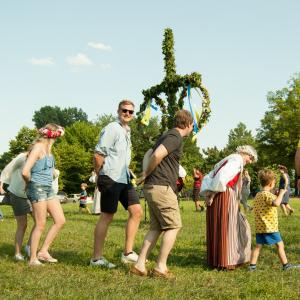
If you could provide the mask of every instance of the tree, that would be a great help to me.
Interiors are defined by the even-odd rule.
[[[60,188],[69,193],[73,193],[79,190],[81,182],[87,182],[93,169],[92,158],[101,128],[94,124],[87,122],[79,121],[66,128],[65,135],[54,144],[53,150],[56,160],[56,167],[61,171],[60,178]]]
[[[10,144],[9,151],[13,157],[17,155],[22,152],[27,151],[29,147],[38,136],[38,133],[36,129],[31,129],[25,126],[24,125],[19,131],[15,139],[12,140],[8,143]]]
[[[9,142],[9,151],[6,152],[1,155],[0,160],[0,169],[2,169],[16,156],[20,153],[23,152],[28,151],[28,150],[30,146],[37,137],[37,130],[35,129],[31,129],[25,126],[20,129],[15,138]]]
[[[83,182],[87,182],[93,168],[92,163],[92,153],[85,150],[84,146],[83,146],[78,143],[69,144],[65,139],[53,148],[53,153],[56,159],[56,166],[60,171],[60,176],[59,180],[60,184],[60,189],[64,189],[65,192],[70,193],[74,193],[80,191],[80,184]]]
[[[237,127],[231,130],[230,131],[228,137],[228,141],[226,146],[224,150],[224,155],[228,155],[235,152],[237,147],[243,145],[250,145],[256,148],[256,142],[254,137],[251,132],[251,130],[247,130],[246,126],[244,123],[240,122],[241,123],[238,123]]]
[[[289,169],[294,168],[294,157],[300,134],[300,75],[298,75],[290,80],[289,86],[275,92],[269,92],[267,99],[269,104],[269,107],[262,120],[257,136],[260,157],[260,161],[267,165],[276,164],[281,164],[286,165]]]
[[[151,118],[148,126],[142,126],[144,127],[139,126],[139,120],[133,120],[130,124],[131,131],[132,151],[132,157],[130,167],[133,171],[138,173],[142,171],[142,163],[144,155],[149,149],[153,147],[157,140],[160,135],[160,126],[157,118]]]
[[[193,170],[195,167],[199,167],[203,162],[203,158],[198,147],[197,146],[192,140],[192,135],[184,139],[183,150],[183,154],[180,163],[185,169],[188,175],[193,176]]]
[[[75,108],[76,107],[71,107],[63,109],[57,106],[51,107],[53,106],[45,106],[41,108],[40,109],[40,110],[34,112],[33,121],[34,122],[36,127],[40,128],[44,126],[48,123],[54,123],[62,126],[65,127],[69,126],[78,121],[83,121],[88,122],[88,118],[86,113],[81,109]]]
[[[200,168],[203,174],[206,174],[210,172],[213,168],[217,162],[218,162],[225,157],[224,152],[224,150],[217,150],[219,149],[215,146],[213,147],[209,147],[205,149],[203,149],[204,158],[202,163],[200,166]]]

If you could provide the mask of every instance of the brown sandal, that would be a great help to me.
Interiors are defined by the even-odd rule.
[[[158,269],[153,269],[152,273],[152,277],[163,278],[167,279],[171,279],[175,278],[174,274],[172,273],[168,270],[163,273],[157,270]]]
[[[143,272],[138,269],[134,266],[132,266],[129,272],[131,273],[129,274],[132,274],[143,277],[146,277],[148,274],[147,270],[146,270]]]

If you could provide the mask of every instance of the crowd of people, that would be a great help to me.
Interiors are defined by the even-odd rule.
[[[176,237],[182,226],[181,216],[178,201],[178,196],[180,161],[183,151],[183,139],[193,131],[193,117],[188,110],[179,110],[174,117],[174,127],[164,133],[147,153],[143,163],[143,171],[135,181],[138,185],[144,183],[144,195],[148,205],[150,217],[150,226],[138,255],[134,250],[134,242],[142,215],[139,197],[132,183],[129,167],[131,159],[131,142],[129,122],[134,118],[134,103],[129,100],[122,100],[118,107],[118,118],[102,129],[93,157],[94,172],[89,180],[96,183],[95,195],[99,204],[94,204],[93,213],[101,215],[94,229],[94,246],[89,265],[110,268],[116,268],[115,264],[104,257],[104,246],[108,230],[117,210],[119,201],[128,213],[128,217],[125,229],[125,241],[121,259],[122,263],[132,263],[131,273],[138,276],[148,276],[149,272],[146,265],[147,259],[161,237],[160,248],[155,267],[151,272],[153,277],[170,278],[174,276],[167,266],[168,257],[176,241]],[[275,186],[275,173],[266,169],[259,171],[259,179],[262,189],[255,197],[254,206],[250,207],[247,202],[250,192],[251,179],[245,166],[258,160],[256,151],[252,146],[242,145],[237,148],[236,152],[224,158],[205,176],[201,172],[199,167],[194,168],[193,198],[196,212],[205,210],[200,203],[200,194],[205,198],[206,209],[206,227],[207,259],[209,267],[221,269],[233,269],[250,262],[249,270],[254,272],[259,253],[263,245],[276,245],[283,270],[300,267],[289,263],[284,252],[284,246],[278,228],[277,206],[281,206],[286,215],[294,211],[288,203],[290,188],[290,182],[286,166],[279,165],[281,176],[278,195],[272,193]],[[8,164],[1,174],[0,192],[4,194],[3,183],[9,184],[5,198],[12,206],[17,224],[15,236],[15,260],[24,260],[21,250],[27,223],[27,215],[31,213],[34,223],[26,249],[30,266],[42,266],[43,262],[56,263],[57,259],[51,256],[48,250],[65,222],[64,214],[53,187],[55,176],[55,162],[51,149],[56,139],[64,134],[64,129],[57,124],[48,124],[39,130],[40,137],[33,143],[28,152],[20,154]],[[240,212],[240,201],[246,211],[254,210],[256,233],[256,245],[251,255],[251,230],[245,215]],[[81,189],[79,211],[86,209],[90,213],[86,204],[87,197],[86,184],[82,184]],[[48,231],[41,247],[39,247],[41,236],[45,228],[48,213],[53,219],[53,224]],[[300,143],[295,158],[298,185],[300,185]]]

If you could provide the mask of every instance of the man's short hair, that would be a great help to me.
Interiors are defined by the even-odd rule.
[[[275,173],[271,170],[267,169],[264,169],[259,171],[258,176],[260,183],[262,187],[266,186],[272,182],[276,177]]]
[[[133,105],[131,106],[135,107],[134,103],[131,101],[126,99],[124,100],[123,100],[119,103],[118,108],[119,111],[121,109],[123,105]]]
[[[182,129],[184,129],[193,124],[193,119],[192,115],[189,111],[185,110],[180,110],[175,114],[175,118],[174,122],[175,127]]]

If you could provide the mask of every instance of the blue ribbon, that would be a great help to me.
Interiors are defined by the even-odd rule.
[[[187,92],[189,104],[191,115],[192,113],[193,121],[193,131],[196,135],[199,131],[199,129],[197,123],[192,107],[190,97],[191,99],[191,89],[190,85],[188,85]]]
[[[156,112],[158,109],[158,107],[151,103],[150,105],[152,109],[154,109]]]

